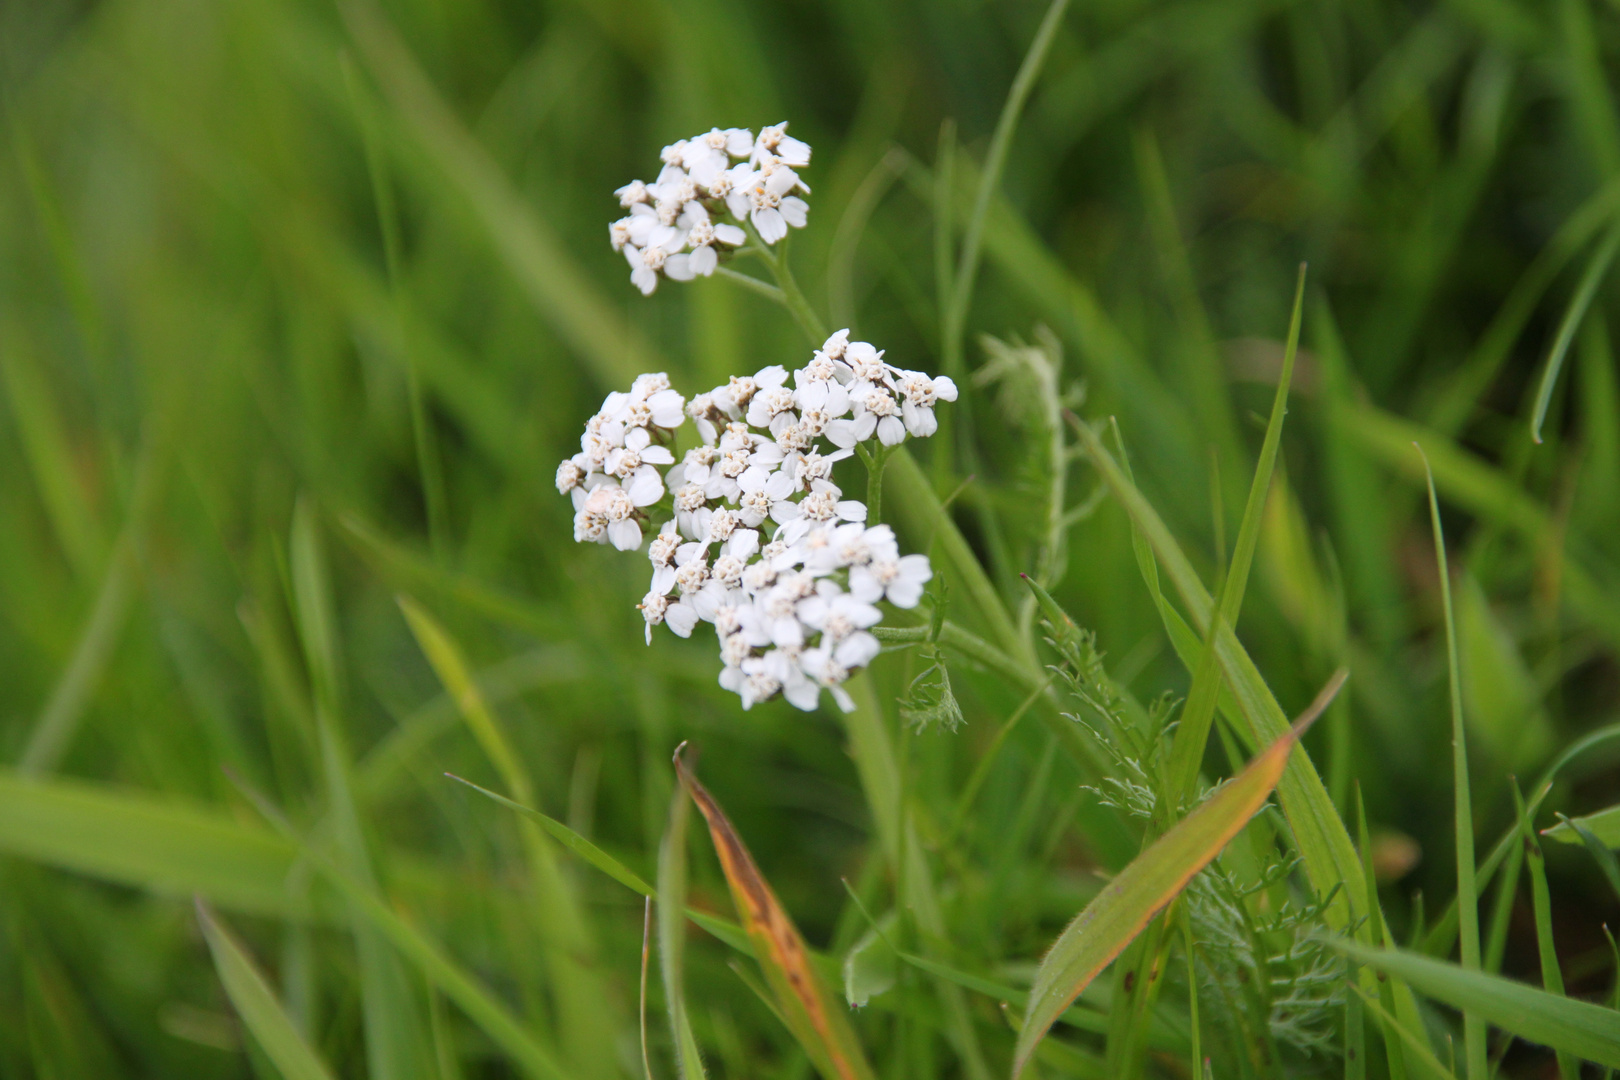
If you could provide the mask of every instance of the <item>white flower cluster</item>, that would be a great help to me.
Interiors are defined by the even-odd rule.
[[[866,524],[867,506],[845,498],[832,479],[833,466],[870,438],[889,446],[935,431],[934,405],[958,396],[952,380],[894,367],[870,343],[849,341],[847,329],[830,337],[807,365],[791,374],[775,365],[685,401],[661,374],[640,375],[628,393],[612,393],[586,425],[580,452],[558,466],[557,487],[575,502],[575,540],[611,543],[622,551],[640,547],[643,523],[664,519],[648,547],[653,580],[640,605],[649,644],[658,623],[687,638],[700,621],[713,624],[721,644],[721,685],[740,695],[744,708],[780,694],[799,709],[814,710],[824,687],[847,712],[854,705],[841,683],[880,651],[870,628],[881,620],[879,600],[910,609],[918,603],[933,572],[926,555],[902,555],[888,526]],[[690,417],[702,442],[675,460],[675,431]]]
[[[748,129],[718,129],[666,146],[662,152],[663,168],[654,184],[636,180],[614,192],[628,215],[609,225],[613,250],[622,252],[631,267],[631,280],[646,296],[655,291],[660,275],[681,281],[712,274],[719,264],[719,249],[740,247],[748,238],[740,226],[715,220],[722,209],[738,222],[749,220],[764,243],[773,245],[787,234],[789,227],[804,228],[809,205],[793,192],[810,193],[795,170],[809,165],[811,147],[786,133],[787,122],[763,129],[757,137]]]

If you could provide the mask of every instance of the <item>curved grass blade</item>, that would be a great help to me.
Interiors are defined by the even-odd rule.
[[[1583,839],[1574,827],[1577,823],[1582,826],[1608,848],[1620,848],[1620,804],[1587,815],[1562,821],[1557,825],[1541,831],[1541,835],[1569,844],[1581,844]]]
[[[1306,267],[1300,264],[1286,347],[1274,401],[1229,569],[1222,584],[1189,695],[1171,749],[1168,771],[1172,804],[1192,794],[1218,701],[1222,678],[1215,645],[1222,624],[1235,629],[1241,609],[1277,457],[1301,330]]]
[[[1554,937],[1549,890],[1545,870],[1545,857],[1535,837],[1531,819],[1527,814],[1522,796],[1515,782],[1511,787],[1531,883],[1532,905],[1543,986],[1549,993],[1565,997],[1565,989]],[[1559,1051],[1557,1056],[1559,1072],[1563,1080],[1580,1080],[1580,1067],[1567,1052]]]
[[[1522,983],[1400,950],[1369,948],[1344,938],[1325,938],[1328,944],[1356,961],[1403,980],[1418,992],[1457,1009],[1475,1012],[1485,1021],[1525,1040],[1564,1051],[1608,1067],[1620,1067],[1620,1012],[1584,1001],[1556,996]]]
[[[253,960],[244,947],[217,918],[202,898],[195,900],[197,916],[222,983],[238,1015],[285,1080],[333,1080],[333,1074],[305,1041]]]
[[[534,822],[585,861],[622,884],[645,897],[651,898],[656,895],[654,888],[631,870],[572,829],[551,817],[454,774],[446,773],[446,777],[464,785],[496,802],[513,810]]]
[[[1617,896],[1620,896],[1620,862],[1611,850],[1582,823],[1560,816],[1562,821],[1567,822],[1586,847],[1611,885]]]
[[[1534,405],[1531,427],[1532,437],[1536,444],[1542,444],[1541,429],[1569,346],[1620,245],[1620,220],[1610,229],[1586,266],[1581,280],[1560,325],[1553,345],[1549,353]]]
[[[690,808],[685,792],[678,790],[673,795],[668,821],[659,854],[657,913],[660,963],[666,1003],[680,1076],[684,1080],[704,1080],[707,1074],[688,1018],[684,988],[684,923],[682,917],[687,890],[686,837]]]
[[[780,1010],[789,1027],[818,1070],[829,1080],[875,1080],[875,1075],[856,1039],[842,1003],[828,990],[812,964],[810,952],[794,923],[784,910],[721,807],[692,774],[684,759],[677,753],[675,764],[680,780],[706,820],[734,900]]]
[[[648,899],[656,898],[656,890],[633,871],[566,825],[548,816],[453,774],[445,773],[448,777],[529,818],[581,858],[610,877]],[[693,922],[736,951],[752,956],[753,951],[743,928],[733,922],[687,906],[685,913]]]
[[[1056,1018],[1185,886],[1191,878],[1213,860],[1259,809],[1280,780],[1294,744],[1340,689],[1347,675],[1341,668],[1297,723],[1251,762],[1238,776],[1214,793],[1116,876],[1059,936],[1039,968],[1030,997],[1030,1004],[1015,1050],[1013,1076],[1019,1076]]]
[[[0,853],[171,896],[201,894],[213,903],[244,913],[298,919],[301,913],[286,882],[297,855],[292,845],[264,829],[234,821],[222,808],[214,809],[78,781],[24,779],[0,772]]]
[[[1433,475],[1424,456],[1431,520],[1443,606],[1447,648],[1449,698],[1452,724],[1455,848],[1461,962],[1465,969],[1479,971],[1481,966],[1476,879],[1475,846],[1467,752],[1467,742],[1462,709],[1457,636],[1448,564]],[[1465,1061],[1468,1080],[1487,1080],[1486,1031],[1481,1019],[1471,1010],[1464,1010]],[[1416,444],[1420,456],[1423,448]]]

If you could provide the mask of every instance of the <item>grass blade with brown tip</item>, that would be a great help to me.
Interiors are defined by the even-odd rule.
[[[819,1071],[830,1080],[875,1080],[875,1075],[856,1039],[842,1003],[830,992],[812,965],[810,952],[793,921],[782,907],[737,832],[712,795],[695,778],[679,754],[674,761],[680,780],[705,818],[733,898],[784,1020]]]
[[[1121,871],[1065,929],[1040,965],[1030,997],[1030,1004],[1015,1050],[1013,1076],[1019,1076],[1056,1018],[1183,888],[1235,837],[1264,803],[1280,779],[1294,745],[1342,686],[1347,673],[1340,669],[1300,720],[1244,769]]]

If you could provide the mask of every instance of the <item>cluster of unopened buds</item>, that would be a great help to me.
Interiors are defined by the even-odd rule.
[[[614,192],[628,215],[610,224],[610,237],[614,250],[622,252],[631,267],[631,281],[645,294],[653,293],[661,276],[682,281],[715,273],[722,252],[742,246],[749,238],[741,226],[716,219],[723,212],[739,223],[749,221],[763,243],[773,245],[787,234],[789,227],[804,228],[809,205],[794,192],[810,193],[795,170],[809,165],[811,146],[786,134],[787,122],[762,129],[758,136],[746,128],[718,129],[671,144],[662,150],[663,167],[654,183],[635,180]]]
[[[640,605],[649,644],[656,624],[687,638],[700,621],[712,624],[720,640],[722,686],[740,695],[744,708],[780,694],[801,710],[815,709],[824,687],[846,712],[854,705],[842,683],[878,653],[880,644],[868,630],[881,620],[880,600],[908,609],[918,603],[933,572],[925,554],[902,555],[889,527],[867,522],[867,506],[845,497],[832,479],[833,466],[870,440],[889,446],[936,431],[935,404],[958,396],[953,381],[891,366],[880,351],[839,331],[793,374],[775,365],[685,401],[662,374],[641,375],[627,393],[612,393],[585,426],[579,453],[559,464],[556,487],[575,502],[575,540],[612,544],[622,551],[639,549],[654,520],[661,522],[648,545],[652,585]],[[702,443],[675,456],[676,432],[690,419]]]

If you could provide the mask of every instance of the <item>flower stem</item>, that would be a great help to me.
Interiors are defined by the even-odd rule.
[[[882,475],[892,448],[880,445],[874,450],[868,450],[865,446],[857,444],[855,448],[867,471],[867,525],[877,524],[880,520],[882,485]]]
[[[742,251],[758,257],[768,266],[776,280],[781,294],[771,296],[785,306],[813,347],[819,347],[827,337],[826,325],[815,312],[798,286],[786,261],[784,240],[780,250],[773,250],[759,239],[749,224],[747,228],[754,242]]]

